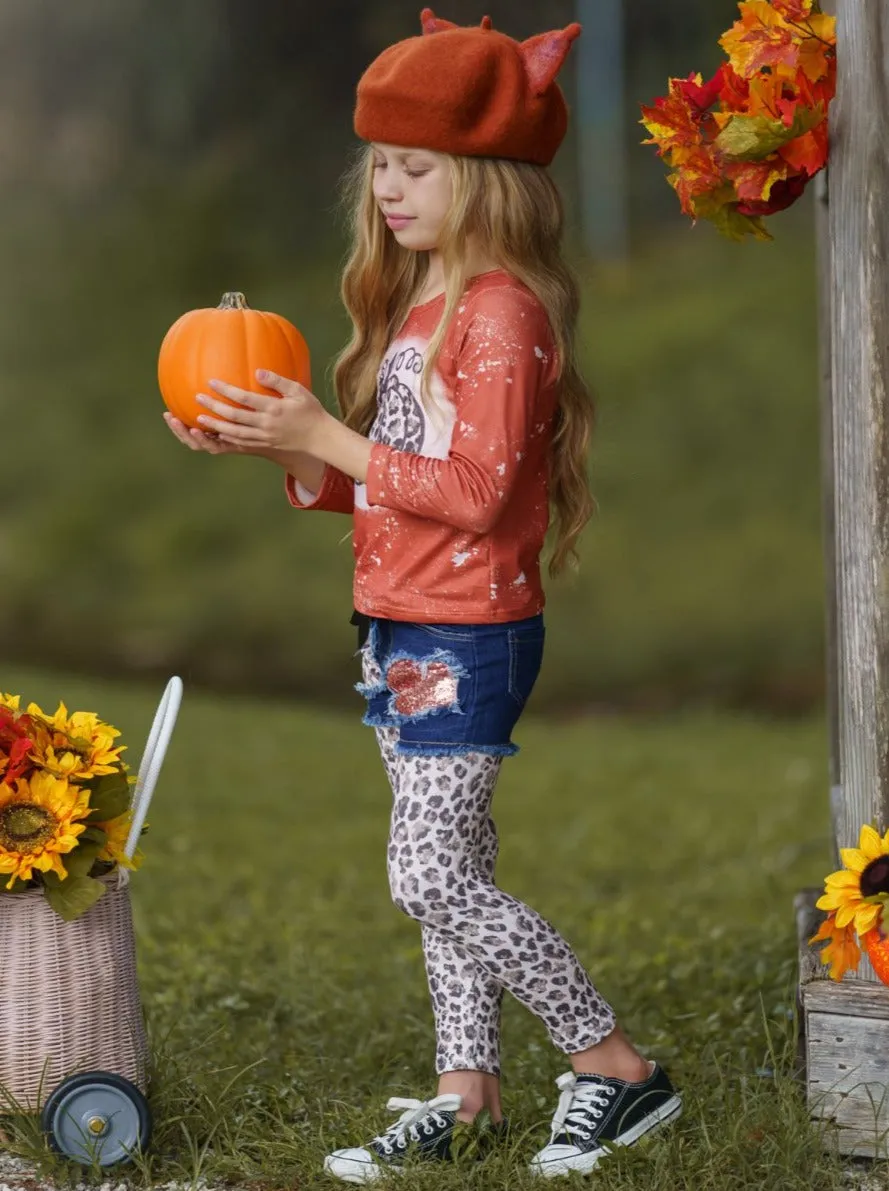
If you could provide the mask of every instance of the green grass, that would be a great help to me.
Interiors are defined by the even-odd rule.
[[[156,1139],[136,1185],[197,1177],[266,1189],[340,1186],[319,1174],[323,1155],[333,1147],[358,1143],[388,1122],[387,1097],[434,1095],[433,1038],[417,927],[390,904],[384,863],[389,797],[371,733],[352,716],[281,702],[201,696],[188,689],[151,813],[145,865],[132,882],[142,987],[157,1065],[152,1093]],[[597,1191],[824,1191],[842,1186],[842,1162],[822,1150],[793,1076],[796,963],[792,897],[800,887],[820,883],[830,863],[824,724],[820,715],[786,721],[688,711],[666,716],[524,720],[516,734],[523,753],[505,764],[494,807],[502,842],[498,882],[552,920],[572,944],[639,1047],[665,1064],[686,1096],[682,1121],[644,1150],[616,1154],[596,1174]],[[520,1134],[513,1148],[476,1169],[420,1170],[409,1179],[410,1191],[539,1188],[523,1167],[542,1142],[558,1096],[553,1081],[567,1066],[535,1018],[507,997],[504,1015],[504,1102]],[[2,686],[44,704],[95,709],[121,728],[137,765],[159,690],[6,669]],[[34,1156],[35,1148],[23,1133],[14,1149]]]

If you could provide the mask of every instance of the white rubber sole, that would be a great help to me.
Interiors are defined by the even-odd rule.
[[[325,1172],[343,1181],[354,1184],[371,1183],[390,1171],[402,1174],[404,1170],[398,1165],[394,1164],[385,1166],[372,1161],[368,1162],[338,1156],[333,1153],[324,1158],[323,1168]]]
[[[601,1159],[607,1156],[610,1150],[603,1147],[596,1150],[570,1157],[566,1157],[550,1160],[534,1161],[529,1168],[532,1172],[547,1178],[565,1175],[575,1172],[588,1173],[592,1171]],[[624,1146],[631,1145],[675,1120],[681,1115],[682,1107],[681,1099],[678,1095],[671,1098],[632,1128],[616,1138],[611,1144]]]

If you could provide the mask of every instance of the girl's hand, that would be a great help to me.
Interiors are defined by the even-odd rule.
[[[256,379],[265,386],[276,390],[282,396],[273,397],[242,389],[218,380],[209,380],[209,387],[221,395],[249,408],[243,409],[235,408],[207,394],[199,393],[196,400],[209,411],[199,416],[198,421],[204,432],[214,432],[225,447],[243,452],[267,455],[309,451],[311,437],[330,416],[316,397],[297,382],[264,370],[257,370]]]
[[[238,454],[251,453],[230,443],[223,443],[215,433],[190,428],[170,412],[165,412],[163,416],[166,423],[176,437],[192,450],[206,452],[212,454]]]

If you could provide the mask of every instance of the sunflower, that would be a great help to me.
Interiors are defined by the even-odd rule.
[[[111,820],[94,824],[107,834],[106,843],[98,854],[98,860],[115,863],[126,868],[137,870],[144,858],[142,852],[137,848],[132,859],[128,858],[125,854],[125,848],[132,822],[132,815],[130,811]]]
[[[27,780],[19,778],[15,790],[0,784],[0,873],[11,875],[6,888],[11,888],[16,879],[29,880],[34,869],[40,872],[54,871],[62,879],[68,876],[60,857],[77,846],[79,836],[87,826],[82,821],[89,813],[89,791],[80,789],[46,772],[37,771]]]
[[[93,712],[76,712],[69,716],[66,706],[62,702],[53,716],[49,716],[33,703],[26,709],[38,726],[36,755],[34,759],[44,768],[57,776],[79,781],[114,772],[121,764],[120,755],[126,746],[114,747],[114,739],[121,734],[118,730],[100,720]]]
[[[855,935],[855,931],[851,924],[844,927],[837,927],[835,913],[829,913],[819,928],[818,932],[809,939],[810,944],[823,940],[828,940],[827,945],[822,948],[819,956],[821,963],[830,967],[829,975],[832,980],[841,981],[845,972],[857,969],[861,954]]]
[[[852,924],[859,937],[875,927],[881,918],[883,907],[889,899],[889,830],[882,838],[870,825],[864,824],[861,829],[858,848],[841,848],[841,858],[845,867],[825,878],[825,892],[816,904],[819,908],[835,913],[836,927],[843,928]]]

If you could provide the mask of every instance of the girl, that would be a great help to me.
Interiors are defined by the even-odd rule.
[[[537,678],[544,642],[539,558],[552,506],[556,518],[551,572],[563,568],[591,511],[585,460],[593,409],[573,355],[578,292],[560,253],[562,206],[546,169],[566,131],[567,109],[555,77],[580,26],[518,42],[490,28],[459,28],[424,9],[421,35],[392,45],[371,64],[359,82],[354,127],[367,146],[352,177],[354,244],[341,289],[355,329],[334,370],[342,423],[296,382],[261,370],[256,379],[281,395],[269,398],[214,379],[207,386],[246,410],[202,393],[202,429],[189,431],[167,413],[173,433],[194,450],[261,454],[285,468],[287,496],[293,505],[354,515],[355,601],[367,708],[394,796],[388,851],[389,884],[396,906],[420,923],[436,1029],[438,1089],[433,1099],[390,1100],[402,1113],[386,1131],[360,1147],[336,1150],[324,1167],[347,1182],[370,1181],[411,1151],[431,1161],[455,1156],[457,1134],[476,1142],[468,1124],[485,1108],[495,1126],[484,1137],[495,1142],[505,1135],[499,1095],[499,1019],[504,988],[537,1015],[573,1069],[557,1079],[560,1095],[548,1141],[530,1164],[541,1176],[592,1170],[610,1144],[630,1144],[680,1113],[681,1104],[666,1074],[634,1049],[568,944],[544,918],[494,885],[497,837],[490,806],[502,759],[516,751],[510,735]]]

